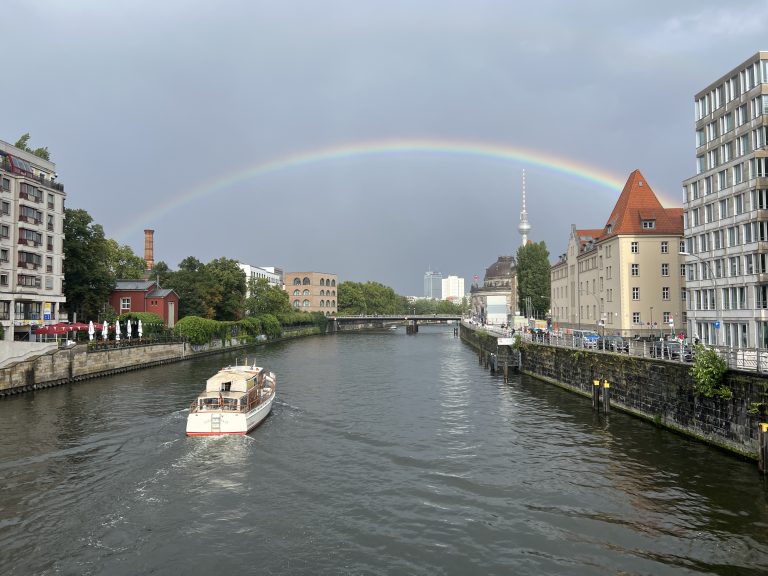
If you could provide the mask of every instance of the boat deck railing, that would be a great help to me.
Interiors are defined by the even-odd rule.
[[[246,413],[252,410],[271,396],[273,392],[267,392],[270,388],[265,388],[263,393],[259,397],[254,399],[246,405],[239,405],[236,399],[225,398],[221,399],[211,398],[212,402],[199,404],[197,400],[193,401],[190,406],[190,413],[204,412],[208,413],[219,412],[231,413],[230,412]]]

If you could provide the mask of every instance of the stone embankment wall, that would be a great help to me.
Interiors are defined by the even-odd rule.
[[[67,383],[179,361],[201,356],[245,348],[254,346],[254,342],[242,343],[234,338],[228,341],[215,340],[207,344],[196,346],[181,342],[140,346],[117,347],[105,350],[89,350],[87,344],[77,345],[70,348],[56,349],[0,369],[0,396],[55,386]],[[284,329],[281,340],[319,334],[320,330],[316,326]]]
[[[610,384],[610,403],[612,409],[618,409],[651,421],[659,425],[752,459],[758,459],[759,441],[758,424],[768,420],[768,379],[754,373],[730,371],[725,374],[726,383],[733,392],[732,399],[707,398],[694,394],[694,381],[689,372],[691,365],[678,362],[595,351],[526,343],[521,348],[521,372],[591,398],[595,380],[606,381]],[[491,353],[497,346],[486,337],[478,337],[477,332],[462,326],[461,338],[475,347]]]
[[[63,384],[80,380],[182,360],[190,353],[188,346],[183,343],[171,343],[142,346],[135,346],[96,351],[88,351],[87,345],[78,345],[68,348],[55,350],[4,368],[0,369],[0,395],[4,395]]]

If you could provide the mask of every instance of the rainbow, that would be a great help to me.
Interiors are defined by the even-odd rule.
[[[152,209],[139,215],[128,224],[117,230],[117,237],[124,240],[137,231],[150,226],[154,221],[186,204],[244,182],[267,174],[351,158],[424,154],[476,158],[514,162],[529,167],[539,167],[551,172],[573,177],[615,193],[623,188],[626,179],[595,167],[565,158],[528,149],[518,148],[500,144],[473,141],[436,139],[393,139],[352,143],[309,150],[276,158],[255,164],[237,172],[231,173],[154,205]]]

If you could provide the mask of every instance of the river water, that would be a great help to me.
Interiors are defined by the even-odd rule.
[[[212,373],[236,357],[224,355],[159,367],[0,400],[0,570],[5,576],[39,574],[169,575],[250,574],[722,574],[759,574],[768,572],[768,492],[754,465],[622,414],[594,415],[589,400],[532,379],[516,377],[507,385],[481,367],[474,352],[453,337],[452,328],[422,327],[416,336],[394,331],[307,338],[253,350],[250,355],[278,374],[278,397],[270,417],[247,437],[185,438],[186,408]]]

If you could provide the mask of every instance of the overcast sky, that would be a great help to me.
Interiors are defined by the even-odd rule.
[[[224,256],[254,265],[337,273],[341,281],[378,281],[405,295],[421,295],[427,268],[470,280],[498,258],[517,251],[522,171],[525,167],[531,239],[546,242],[552,260],[565,251],[571,223],[584,228],[603,227],[621,189],[604,185],[605,179],[624,182],[633,169],[640,169],[666,206],[682,206],[681,182],[695,173],[693,95],[767,45],[767,1],[678,0],[631,2],[391,0],[384,1],[134,0],[5,0],[3,10],[2,140],[12,143],[29,131],[31,148],[47,146],[67,194],[67,207],[85,209],[108,235],[143,256],[143,228],[155,229],[155,258],[174,268],[188,255],[204,261]],[[505,158],[485,152],[492,149],[512,150]],[[603,183],[589,179],[601,173]]]

